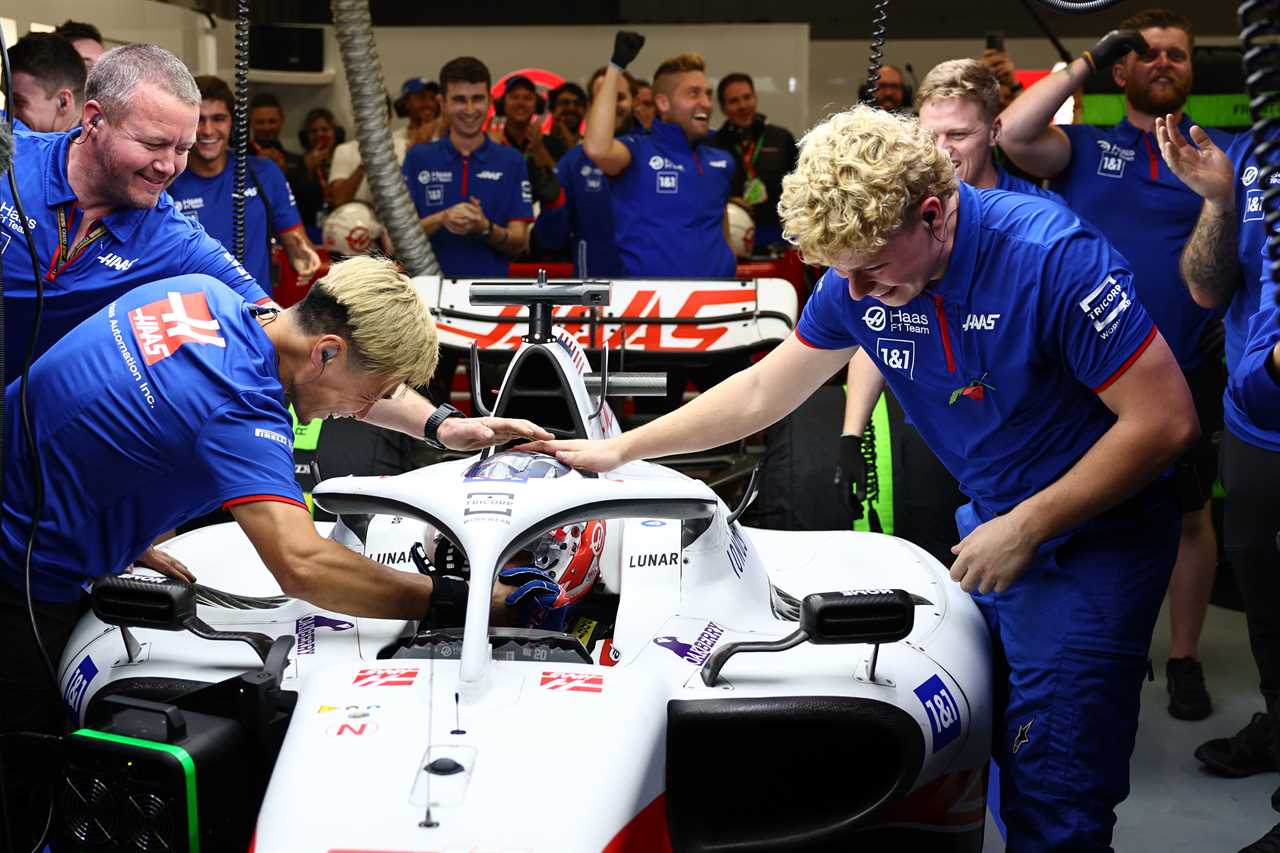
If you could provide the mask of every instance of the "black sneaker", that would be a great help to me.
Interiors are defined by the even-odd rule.
[[[1272,718],[1266,713],[1256,712],[1249,724],[1232,737],[1209,740],[1196,749],[1195,757],[1219,775],[1236,778],[1277,770],[1277,764],[1272,751],[1273,729]]]
[[[1171,716],[1183,720],[1200,720],[1209,716],[1212,709],[1210,697],[1205,686],[1203,670],[1200,662],[1192,658],[1168,659],[1166,666],[1167,687],[1170,697],[1168,709]]]
[[[1259,839],[1241,850],[1240,853],[1280,853],[1280,823]]]

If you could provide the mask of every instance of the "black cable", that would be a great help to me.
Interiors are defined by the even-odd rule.
[[[872,20],[872,30],[870,44],[870,53],[866,84],[864,88],[863,102],[869,106],[875,106],[883,55],[883,51],[887,29],[887,14],[888,0],[877,0]]]
[[[1030,0],[1019,0],[1024,8],[1042,32],[1051,42],[1062,60],[1068,64],[1074,59],[1074,55],[1068,51],[1060,40],[1036,10]]]
[[[237,0],[237,16],[235,30],[235,86],[233,114],[233,147],[236,158],[233,188],[233,253],[242,265],[245,261],[246,226],[245,221],[245,196],[247,185],[247,162],[249,127],[248,112],[249,32],[249,0]]]
[[[1270,273],[1275,278],[1280,272],[1280,234],[1276,231],[1280,220],[1280,186],[1272,185],[1272,179],[1280,170],[1280,141],[1275,138],[1280,130],[1280,119],[1266,117],[1271,107],[1280,102],[1280,46],[1275,42],[1280,33],[1280,0],[1246,0],[1238,8],[1246,92],[1249,98],[1252,140],[1251,158],[1260,167],[1259,186],[1268,187],[1261,197],[1267,238],[1263,252],[1270,263]]]

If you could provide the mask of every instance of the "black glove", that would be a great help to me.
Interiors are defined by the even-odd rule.
[[[621,69],[625,69],[629,63],[635,59],[643,46],[645,38],[642,34],[632,31],[618,31],[615,36],[615,43],[610,63]]]
[[[863,502],[866,497],[866,461],[861,451],[862,437],[854,435],[843,435],[840,439],[840,443],[833,481],[846,507],[852,514],[853,519],[860,519],[863,515]]]
[[[1148,51],[1148,44],[1137,30],[1112,30],[1100,39],[1091,49],[1084,52],[1083,56],[1095,71],[1105,68],[1133,50],[1140,56]]]

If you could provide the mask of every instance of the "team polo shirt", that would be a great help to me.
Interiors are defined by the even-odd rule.
[[[186,275],[150,283],[125,293],[78,325],[32,367],[27,397],[29,416],[42,468],[45,505],[41,515],[32,566],[33,596],[43,601],[73,601],[85,580],[121,571],[149,547],[157,535],[217,507],[267,499],[306,505],[294,475],[290,419],[279,377],[275,349],[241,295],[205,275]],[[17,423],[19,379],[6,389],[5,455],[0,580],[17,589],[34,502],[30,460]]]
[[[618,138],[632,154],[628,167],[612,179],[615,239],[624,277],[691,278],[732,278],[736,272],[736,259],[725,238],[723,224],[735,166],[732,154],[704,143],[692,147],[680,126],[655,119],[651,131],[631,133]]]
[[[15,133],[16,152],[13,169],[35,243],[39,270],[45,282],[44,310],[35,352],[36,357],[96,310],[140,284],[185,273],[205,273],[231,286],[247,301],[267,300],[267,294],[224,247],[176,209],[168,193],[162,193],[153,209],[124,208],[113,211],[88,233],[99,235],[79,248],[68,261],[55,268],[59,246],[73,238],[83,215],[67,177],[67,148],[80,132],[77,128],[65,134]],[[34,327],[36,294],[31,260],[8,182],[0,181],[0,258],[3,268],[6,378],[16,376],[24,363]],[[66,241],[60,239],[59,210],[66,214]]]
[[[1256,266],[1261,267],[1260,308],[1249,320],[1247,338],[1235,370],[1231,371],[1224,399],[1224,423],[1234,436],[1250,444],[1268,450],[1280,452],[1280,388],[1267,371],[1266,364],[1276,343],[1280,340],[1280,306],[1275,302],[1279,291],[1269,269],[1270,262],[1260,250]]]
[[[1051,200],[1061,204],[1066,204],[1065,200],[1057,193],[1042,187],[1038,184],[1016,175],[996,164],[997,181],[994,189],[1030,194]]]
[[[533,221],[532,197],[524,158],[519,151],[493,142],[486,137],[480,147],[468,155],[461,155],[447,134],[439,140],[410,147],[404,159],[403,170],[410,193],[420,218],[441,212],[456,204],[477,198],[487,218],[498,226],[505,226],[514,221]],[[483,235],[463,236],[452,234],[442,227],[429,239],[444,275],[452,277],[507,277],[511,258],[487,245]]]
[[[1225,346],[1228,373],[1234,372],[1248,337],[1249,321],[1259,308],[1259,296],[1262,285],[1262,249],[1265,238],[1263,218],[1262,196],[1267,187],[1261,183],[1260,164],[1250,157],[1252,134],[1239,134],[1227,152],[1235,168],[1235,186],[1236,210],[1239,220],[1237,257],[1240,264],[1242,277],[1224,314]],[[1280,174],[1271,178],[1272,186],[1280,182]]]
[[[568,248],[575,266],[575,273],[579,278],[596,277],[612,277],[620,275],[620,265],[614,239],[614,220],[610,182],[601,169],[588,159],[580,143],[565,153],[557,163],[556,175],[563,192],[563,203],[554,207],[546,206],[540,211],[535,228],[539,247],[553,251]]]
[[[249,158],[245,194],[245,269],[265,288],[270,288],[271,278],[269,239],[272,233],[280,235],[303,226],[294,197],[281,170],[270,160],[257,156]],[[236,157],[229,153],[225,167],[218,175],[208,178],[197,175],[189,169],[175,180],[168,191],[179,211],[201,224],[205,231],[229,250],[234,250],[233,215],[233,194]]]
[[[865,348],[923,437],[986,519],[1005,511],[1051,484],[1078,460],[1117,419],[1098,397],[1143,353],[1157,334],[1154,324],[1136,298],[1132,275],[1124,260],[1101,235],[1061,205],[1030,195],[972,188],[961,183],[955,241],[945,275],[904,306],[891,308],[870,297],[855,302],[850,295],[847,280],[828,269],[806,305],[796,331],[801,341],[817,349]]]
[[[1208,321],[1222,312],[1200,308],[1192,299],[1178,269],[1180,254],[1195,225],[1203,199],[1173,174],[1161,158],[1155,136],[1141,131],[1125,119],[1115,126],[1061,125],[1071,142],[1071,158],[1067,168],[1053,179],[1052,186],[1082,218],[1099,229],[1127,259],[1134,274],[1138,293],[1184,370],[1199,364],[1197,346]],[[1225,150],[1232,143],[1233,135],[1207,128],[1212,140]],[[1179,128],[1188,139],[1191,120],[1184,115]]]

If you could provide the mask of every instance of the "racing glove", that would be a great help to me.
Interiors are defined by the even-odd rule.
[[[862,436],[854,435],[841,435],[833,481],[845,506],[851,513],[854,520],[863,518],[863,503],[866,497],[866,483],[867,477],[866,460],[861,451]]]
[[[615,43],[610,63],[624,71],[628,64],[636,58],[645,41],[645,37],[640,33],[632,31],[618,31],[615,36]]]
[[[1083,52],[1082,56],[1095,72],[1102,68],[1106,68],[1132,50],[1141,55],[1147,52],[1148,46],[1145,40],[1137,30],[1112,30],[1105,35],[1090,49]]]
[[[516,624],[531,628],[564,632],[571,603],[565,590],[555,580],[550,572],[530,566],[515,566],[502,569],[498,575],[498,580],[517,589],[506,597],[504,604],[516,610],[517,616]]]

